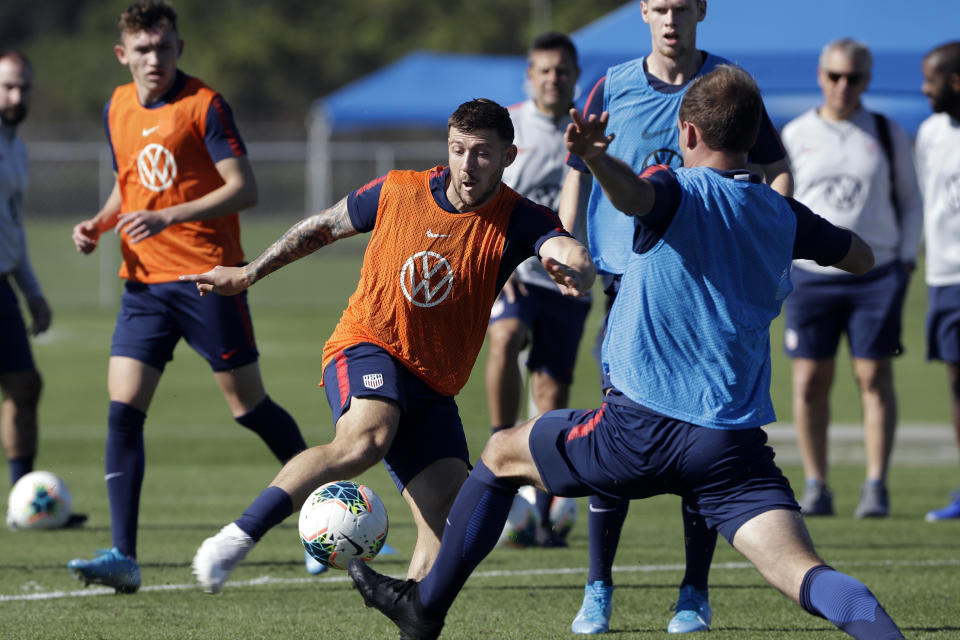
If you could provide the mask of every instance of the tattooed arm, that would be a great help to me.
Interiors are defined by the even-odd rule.
[[[248,288],[264,277],[286,265],[310,254],[339,239],[357,235],[347,210],[347,199],[344,198],[332,207],[298,222],[251,263],[241,267],[230,267],[218,266],[206,273],[179,276],[181,281],[195,282],[201,296],[213,292],[223,295],[234,295]]]

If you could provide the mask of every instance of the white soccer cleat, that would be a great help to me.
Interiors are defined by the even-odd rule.
[[[233,522],[224,527],[214,536],[204,540],[195,555],[192,562],[192,570],[201,586],[206,593],[214,594],[220,591],[235,566],[243,559],[256,543],[250,536],[243,531]]]

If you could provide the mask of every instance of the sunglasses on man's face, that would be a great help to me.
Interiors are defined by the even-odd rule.
[[[846,78],[849,85],[857,85],[865,78],[865,74],[857,72],[849,73],[840,73],[827,71],[826,74],[829,79],[832,83],[837,83],[842,78]]]

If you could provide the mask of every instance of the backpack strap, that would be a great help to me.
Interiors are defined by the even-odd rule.
[[[888,161],[889,170],[890,192],[890,198],[898,225],[901,223],[902,216],[897,197],[894,153],[893,144],[888,121],[881,113],[872,113],[873,116],[879,140]]]

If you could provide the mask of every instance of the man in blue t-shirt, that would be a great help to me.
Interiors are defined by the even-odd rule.
[[[676,133],[677,112],[691,82],[727,60],[696,48],[697,27],[706,16],[706,2],[699,0],[646,0],[641,3],[642,16],[650,28],[651,50],[648,55],[611,67],[590,93],[584,109],[585,116],[609,112],[608,130],[615,134],[610,149],[611,154],[626,161],[638,174],[650,166],[661,164],[677,168],[683,165]],[[589,514],[590,567],[583,602],[571,626],[574,633],[590,634],[607,632],[612,608],[613,581],[612,568],[629,502],[591,495]],[[671,634],[708,630],[712,616],[708,595],[708,577],[717,535],[705,528],[703,521],[693,516],[687,504],[681,504],[687,565],[668,630]],[[613,303],[631,247],[632,223],[613,207],[597,183],[592,184],[585,210],[589,251],[603,278],[608,312]],[[774,190],[787,197],[793,193],[786,153],[764,109],[759,133],[748,154],[748,162]],[[572,169],[565,180],[561,202],[567,207],[579,201],[580,192],[588,189],[590,173],[581,158],[572,153],[567,160]],[[566,228],[573,228],[578,212],[568,209],[559,211]],[[606,324],[602,324],[594,352],[599,364],[599,352]]]
[[[640,178],[629,165],[608,155],[607,114],[584,121],[577,112],[565,136],[568,149],[581,155],[611,201],[636,228],[619,295],[610,315],[602,362],[613,385],[599,410],[558,410],[492,436],[449,512],[439,554],[423,581],[402,581],[378,574],[361,561],[352,560],[347,571],[366,602],[391,618],[407,640],[437,639],[450,606],[474,569],[494,547],[518,486],[530,483],[557,495],[578,496],[598,494],[632,500],[670,492],[684,497],[698,516],[754,564],[768,582],[812,614],[823,617],[855,638],[897,640],[904,636],[865,584],[826,565],[813,547],[789,483],[774,462],[761,426],[775,419],[769,392],[770,361],[769,326],[790,290],[789,267],[793,258],[808,258],[860,274],[873,267],[873,252],[856,234],[834,226],[795,201],[781,197],[746,170],[747,151],[756,136],[762,105],[759,90],[748,73],[727,64],[692,82],[679,112],[678,125],[684,169],[657,168]],[[683,391],[696,386],[696,396]]]

